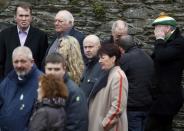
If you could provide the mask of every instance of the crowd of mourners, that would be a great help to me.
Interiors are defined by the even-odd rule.
[[[89,34],[86,36],[75,28],[74,23],[74,18],[71,12],[65,10],[61,10],[54,16],[55,36],[53,42],[48,44],[48,38],[46,33],[32,26],[32,8],[30,3],[24,2],[20,2],[15,9],[15,17],[16,25],[6,28],[0,32],[0,131],[173,131],[172,124],[174,117],[183,105],[182,87],[181,84],[184,65],[184,38],[180,33],[175,19],[163,13],[157,18],[153,22],[155,40],[153,54],[147,54],[139,47],[135,37],[128,34],[128,23],[123,20],[115,20],[112,25],[111,32],[108,39],[102,41],[96,34]]]

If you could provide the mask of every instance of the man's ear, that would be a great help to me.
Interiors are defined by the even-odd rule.
[[[14,16],[14,20],[16,23],[16,13]]]
[[[71,23],[72,25],[72,21],[68,21],[70,25]]]
[[[67,69],[66,65],[67,64],[62,64],[64,70],[66,71],[66,67]]]
[[[33,20],[33,16],[31,14],[30,18],[31,16],[31,23]]]
[[[72,21],[68,21],[68,22],[71,28],[73,26]]]
[[[34,59],[32,59],[31,62],[33,65],[35,63]]]
[[[98,46],[98,49],[100,49],[101,45],[100,43]]]
[[[121,47],[120,48],[119,46],[120,52],[124,54],[125,52],[125,50]]]

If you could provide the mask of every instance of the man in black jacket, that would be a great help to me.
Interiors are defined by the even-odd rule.
[[[128,125],[128,130],[131,131],[144,131],[145,124],[149,109],[150,109],[152,101],[151,91],[154,71],[153,62],[151,58],[141,49],[137,47],[132,37],[133,36],[125,35],[127,36],[122,36],[119,38],[119,42],[117,43],[119,46],[122,53],[122,56],[120,60],[120,65],[123,70],[125,73],[128,79],[129,84],[128,99],[127,107]]]
[[[155,28],[154,32],[156,40],[154,45],[155,45],[154,51],[152,56],[154,60],[155,71],[156,77],[156,88],[157,90],[156,95],[156,99],[153,104],[153,106],[151,109],[148,122],[146,127],[146,131],[172,131],[172,122],[173,118],[177,113],[182,106],[183,102],[182,95],[182,89],[181,85],[182,71],[184,67],[184,39],[181,35],[179,30],[176,26],[176,21],[175,19],[164,14],[161,14],[152,24]]]
[[[15,20],[17,24],[17,25],[4,29],[0,34],[0,80],[1,80],[13,69],[12,60],[11,56],[14,49],[19,46],[26,46],[30,48],[33,54],[33,56],[35,63],[38,67],[40,69],[42,69],[41,64],[42,66],[42,61],[45,55],[48,45],[47,35],[42,31],[30,25],[32,21],[32,8],[30,4],[29,3],[21,2],[16,6],[15,13]]]
[[[100,39],[95,35],[87,35],[89,36],[85,37],[83,44],[84,53],[87,59],[85,69],[81,80],[80,87],[84,92],[87,98],[88,99],[93,89],[94,85],[99,79],[99,77],[103,74],[103,70],[102,72],[100,65],[98,61],[99,59],[97,55],[98,50],[100,47]]]

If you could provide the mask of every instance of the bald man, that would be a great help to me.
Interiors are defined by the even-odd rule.
[[[75,37],[78,41],[80,45],[81,51],[81,52],[84,58],[83,47],[82,49],[83,45],[82,47],[84,36],[85,38],[84,34],[75,29],[74,24],[74,18],[71,12],[70,12],[66,10],[61,10],[56,14],[55,18],[55,22],[54,23],[56,34],[56,38],[55,40],[51,45],[47,52],[48,52],[48,54],[52,53],[57,51],[58,48],[60,43],[60,39],[64,36],[68,36],[67,35]]]
[[[87,59],[86,65],[85,68],[82,79],[81,80],[80,87],[84,92],[86,94],[87,100],[90,96],[90,94],[93,89],[94,85],[99,79],[100,76],[103,75],[103,71],[102,71],[98,62],[99,59],[97,55],[98,50],[100,47],[101,46],[99,37],[98,37],[95,35],[89,35],[85,37],[83,44],[84,53]]]
[[[33,56],[31,51],[28,47],[24,46],[20,46],[20,47],[15,48],[13,52],[12,59],[14,70],[9,73],[1,83],[0,86],[0,127],[1,131],[26,131],[29,120],[35,100],[37,97],[38,77],[42,74],[37,68],[34,64]]]

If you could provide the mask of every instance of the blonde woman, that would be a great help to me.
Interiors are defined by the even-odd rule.
[[[60,39],[61,42],[58,49],[58,52],[62,54],[64,57],[66,61],[66,66],[68,73],[72,80],[74,80],[78,85],[80,81],[80,77],[81,78],[84,68],[84,64],[81,52],[79,43],[76,38],[75,38],[71,36],[66,36]]]

